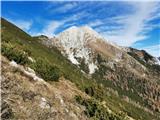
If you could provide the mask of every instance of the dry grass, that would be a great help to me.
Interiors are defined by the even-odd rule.
[[[44,81],[36,81],[22,73],[22,72],[9,65],[9,61],[4,57],[2,55],[2,107],[6,108],[3,111],[2,118],[5,119],[7,118],[5,117],[9,117],[9,119],[26,119],[53,120],[51,119],[58,120],[63,120],[61,119],[70,120],[74,120],[79,119],[83,120],[87,119],[83,112],[84,108],[82,106],[78,105],[74,99],[75,95],[80,95],[87,98],[88,96],[83,93],[79,90],[77,88],[74,84],[67,80],[64,80],[64,78],[60,78],[60,82],[56,82],[48,83]],[[6,113],[10,113],[9,116],[5,116],[8,114]],[[7,108],[3,105],[7,104]],[[10,110],[11,112],[8,111]]]

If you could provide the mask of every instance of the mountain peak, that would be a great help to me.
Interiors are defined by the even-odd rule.
[[[95,33],[95,30],[92,30],[94,29],[86,25],[84,26],[79,26],[81,27],[76,26],[72,26],[66,29],[65,31],[70,30],[78,30],[76,29],[87,31],[94,31]]]
[[[91,28],[92,27],[86,26],[82,26],[80,27],[74,26],[71,27],[62,32],[57,35],[57,38],[61,40],[63,37],[63,41],[67,40],[65,41],[70,42],[76,42],[75,45],[76,43],[81,41],[82,42],[88,42],[88,40],[96,40],[98,38],[102,38],[101,35]]]
[[[86,25],[85,26],[81,26],[80,29],[86,31],[90,32],[94,32],[96,31],[92,28]]]
[[[80,29],[91,35],[93,35],[95,37],[99,38],[103,38],[99,33],[92,28],[88,26],[83,26],[81,27],[80,28]]]
[[[78,60],[75,58],[84,59],[85,59],[85,64],[87,64],[89,68],[89,73],[94,73],[94,71],[97,67],[90,56],[92,52],[91,50],[92,49],[88,47],[89,42],[92,41],[96,41],[101,38],[102,38],[99,34],[90,27],[88,26],[83,26],[79,27],[73,26],[62,32],[57,35],[58,40],[56,44],[57,44],[59,48],[63,49],[63,54],[67,55],[69,60],[74,64],[80,64]]]
[[[84,26],[79,27],[75,26],[72,26],[64,31],[58,34],[57,36],[61,36],[63,34],[69,34],[67,35],[71,34],[73,36],[77,36],[87,34],[87,36],[88,36],[92,37],[92,40],[94,36],[94,38],[99,38],[103,39],[103,37],[97,32],[92,28],[86,25]]]
[[[79,28],[76,26],[72,26],[68,28],[64,31],[68,31],[77,30]]]

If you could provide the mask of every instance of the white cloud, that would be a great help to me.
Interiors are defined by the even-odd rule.
[[[64,24],[64,21],[49,21],[45,28],[43,29],[41,33],[38,34],[42,34],[45,35],[49,37],[53,37],[56,30],[59,26]]]
[[[51,7],[49,8],[51,13],[53,12],[55,13],[59,12],[57,13],[63,13],[67,12],[72,9],[76,7],[77,5],[77,3],[75,2],[68,2],[70,3],[60,4],[59,7],[55,8]],[[54,2],[53,3],[54,5]]]
[[[85,17],[88,17],[90,14],[89,13],[85,11],[81,11],[81,12],[76,13],[69,16],[64,19],[65,22],[70,22],[77,21]]]
[[[70,2],[72,3],[68,3],[61,6],[56,9],[54,9],[54,13],[55,12],[63,13],[68,11],[74,8],[77,4],[74,2]]]
[[[90,22],[89,21],[88,26],[93,27],[99,26],[103,24],[105,24],[100,20],[96,20],[92,22]]]
[[[33,23],[32,22],[32,21],[18,20],[8,19],[8,20],[20,28],[26,31],[30,30],[31,27]]]
[[[128,5],[132,5],[135,10],[135,12],[131,14],[119,15],[112,17],[108,17],[105,19],[98,19],[98,18],[86,24],[92,27],[96,29],[95,30],[103,35],[106,39],[111,41],[119,45],[125,46],[129,46],[136,42],[144,39],[148,37],[147,32],[157,27],[157,25],[149,24],[147,22],[156,18],[159,18],[159,14],[155,14],[159,6],[158,6],[156,2],[128,2]],[[37,34],[44,34],[50,37],[52,37],[59,28],[65,28],[79,23],[76,21],[79,21],[88,17],[95,14],[93,14],[82,10],[82,11],[77,13],[71,14],[68,15],[70,16],[64,16],[63,20],[54,20],[48,21],[43,30],[39,33]],[[57,12],[62,13],[68,10],[74,9],[77,3],[72,2],[70,3],[64,4],[61,6],[55,9],[52,10]]]
[[[55,35],[56,30],[62,27],[66,27],[66,26],[70,27],[70,26],[74,25],[74,21],[76,21],[82,18],[83,17],[87,16],[88,14],[86,12],[82,11],[83,12],[80,12],[76,14],[70,15],[72,16],[67,17],[63,20],[58,20],[60,21],[56,20],[53,20],[47,21],[47,23],[43,29],[38,33],[33,32],[33,31],[29,33],[33,35],[32,36],[42,35],[42,34],[47,36],[51,38],[52,37]]]
[[[108,32],[109,31],[103,31],[102,34],[105,38],[110,40],[111,41],[116,43],[119,45],[125,46],[129,46],[138,41],[143,40],[149,36],[143,33],[147,33],[150,30],[158,26],[148,24],[147,22],[151,20],[154,20],[152,19],[159,16],[152,13],[154,13],[157,11],[158,7],[156,2],[130,2],[127,4],[131,4],[135,9],[135,11],[133,14],[121,16],[117,16],[112,18],[109,18],[107,22],[118,23],[116,24],[121,24],[124,26],[120,30],[118,25],[116,30],[116,27],[115,29]],[[102,28],[97,28],[97,30],[100,30]]]

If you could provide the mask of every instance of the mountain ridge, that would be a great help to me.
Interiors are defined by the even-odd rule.
[[[77,29],[82,29],[80,28],[74,27],[72,28],[67,30],[59,34],[61,35],[56,38],[58,39],[56,42],[55,46],[60,45],[62,49],[59,49],[62,53],[65,56],[74,64],[75,64],[86,73],[91,75],[92,76],[96,76],[95,79],[99,80],[101,79],[106,80],[110,79],[113,83],[113,81],[117,81],[114,86],[120,87],[121,87],[122,91],[125,91],[123,87],[122,88],[124,80],[129,82],[126,89],[128,89],[129,88],[132,92],[134,88],[130,89],[129,87],[131,83],[130,83],[129,79],[131,79],[135,80],[135,84],[138,81],[147,79],[146,80],[146,81],[150,82],[145,84],[151,84],[155,87],[159,80],[158,77],[158,73],[160,72],[156,71],[152,72],[153,69],[158,70],[159,68],[156,62],[155,63],[155,58],[150,55],[146,52],[142,50],[142,51],[131,49],[133,48],[129,48],[128,52],[125,48],[114,46],[103,39],[99,37],[95,37],[97,36],[96,34],[93,38],[91,34],[87,34],[89,33],[85,32],[81,35]],[[140,99],[144,97],[146,95],[140,95],[145,91],[141,90],[143,91],[138,91],[136,92],[136,96]],[[78,56],[80,51],[81,53],[83,50],[85,54],[81,55],[83,56]],[[144,60],[150,61],[143,64],[143,62],[141,61],[146,61]],[[90,65],[90,64],[87,63],[91,63],[93,66],[91,70]],[[137,54],[136,58],[134,54],[135,50]],[[103,59],[100,61],[105,61],[103,62],[98,62],[99,60],[97,59]],[[109,67],[110,71],[106,72]],[[99,54],[100,58],[96,58]],[[147,96],[152,93],[148,91],[149,92]],[[100,77],[96,77],[100,75],[99,74],[102,74]],[[140,55],[144,56],[142,59]],[[131,76],[133,76],[136,78],[131,78]],[[150,79],[154,79],[151,82]],[[117,84],[122,84],[119,86],[120,85],[117,86]],[[150,85],[146,85],[149,87],[150,89]],[[158,100],[157,102],[152,104],[157,104]],[[83,58],[85,59],[83,62]],[[103,75],[102,71],[104,72]],[[159,108],[158,105],[157,108]],[[74,29],[73,31],[71,30]],[[62,42],[63,44],[60,43]],[[136,88],[139,89],[141,88]]]
[[[105,45],[103,41],[98,40],[99,44],[97,47],[95,43],[93,47],[91,46],[94,51],[94,61],[97,61],[96,65],[98,67],[93,74],[90,74],[86,65],[83,59],[80,59],[79,65],[73,64],[64,53],[63,55],[61,49],[55,46],[54,42],[50,45],[47,38],[45,36],[39,37],[32,37],[23,33],[23,31],[8,22],[4,20],[1,20],[2,24],[2,53],[7,59],[12,60],[25,67],[29,67],[35,71],[36,75],[43,78],[47,83],[51,84],[54,80],[58,82],[57,77],[62,76],[66,79],[72,82],[83,92],[95,100],[83,100],[84,99],[80,97],[76,97],[77,104],[81,105],[85,107],[85,114],[87,111],[88,115],[87,118],[90,119],[93,117],[99,120],[104,114],[101,113],[107,113],[104,119],[116,119],[119,115],[120,119],[124,114],[126,114],[134,119],[142,119],[149,120],[154,119],[159,120],[159,94],[160,89],[159,84],[159,76],[158,71],[152,71],[152,69],[158,70],[157,67],[149,68],[152,66],[146,66],[149,64],[144,64],[146,70],[146,74],[141,68],[141,63],[132,56],[122,52],[120,56],[116,56],[117,50],[119,54],[119,52],[116,48],[110,45]],[[105,105],[110,108],[115,116],[113,116],[107,112],[104,108],[98,105],[99,103]],[[98,46],[100,46],[109,52],[107,53],[99,52],[102,50]],[[51,97],[49,93],[49,94],[47,101]],[[14,75],[14,70],[12,74],[10,70],[9,73]],[[114,57],[108,56],[109,53]],[[21,31],[19,34],[17,34],[17,31]],[[38,86],[38,87],[42,89],[44,87]],[[12,98],[14,102],[17,99]],[[118,60],[113,60],[118,57]],[[98,104],[94,101],[99,101]],[[85,73],[80,70],[86,71]],[[54,39],[58,40],[56,37]],[[47,45],[46,42],[41,41],[47,41]],[[3,80],[7,82],[6,79]],[[106,117],[110,116],[111,118]],[[20,74],[16,74],[17,76]],[[7,76],[4,77],[7,78]],[[12,80],[9,81],[12,82]]]
[[[89,27],[79,27],[79,28],[74,26],[68,29],[63,32],[59,33],[56,37],[57,38],[49,39],[49,41],[52,41],[52,44],[59,48],[60,51],[66,56],[68,56],[68,59],[74,64],[79,64],[79,63],[76,58],[81,59],[85,59],[85,64],[88,64],[90,71],[91,75],[97,69],[96,62],[98,62],[93,60],[93,58],[96,50],[97,51],[98,51],[109,56],[110,57],[112,57],[118,62],[121,58],[125,51],[120,47],[111,43],[107,41],[96,32],[92,29]],[[94,66],[92,70],[90,66]],[[109,52],[106,51],[111,51]],[[95,34],[97,35],[94,35]],[[89,64],[90,63],[92,64]]]

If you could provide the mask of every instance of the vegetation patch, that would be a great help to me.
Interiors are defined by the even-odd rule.
[[[60,73],[61,73],[59,69],[57,67],[50,64],[49,65],[49,61],[48,63],[45,59],[42,59],[38,58],[37,60],[36,58],[36,63],[34,65],[34,69],[39,76],[40,76],[47,81],[58,81],[58,80],[61,75]]]
[[[84,112],[88,117],[93,119],[94,120],[124,120],[126,116],[124,113],[122,113],[116,114],[111,112],[113,111],[108,110],[107,107],[104,106],[104,105],[93,99],[84,99],[80,96],[76,96],[75,98],[78,103],[84,106],[85,106],[86,110]]]
[[[18,46],[14,46],[13,44],[9,42],[4,42],[3,40],[2,49],[2,55],[6,56],[10,61],[13,60],[18,64],[31,66],[36,72],[37,74],[45,80],[48,81],[48,80],[53,81],[58,81],[58,80],[60,76],[60,71],[56,66],[52,65],[48,62],[47,61],[46,59],[39,59],[41,58],[36,59],[36,62],[32,63],[29,61],[28,56],[29,58],[29,53],[27,49],[24,50],[24,48]]]
[[[2,50],[1,48],[2,55],[6,56],[10,61],[13,60],[17,63],[23,65],[27,64],[29,62],[28,57],[28,53],[23,50],[21,50],[21,49],[17,47],[12,45],[13,44],[7,43],[3,43],[2,46]]]
[[[105,88],[102,86],[98,84],[94,84],[91,86],[89,86],[85,88],[85,93],[92,97],[93,97],[101,101],[104,99],[105,93]]]

